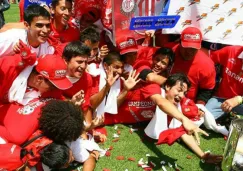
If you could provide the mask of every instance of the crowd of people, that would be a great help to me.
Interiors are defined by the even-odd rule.
[[[164,35],[159,31],[155,32],[155,36],[159,43],[154,47],[150,46],[152,41],[151,37],[155,31],[145,31],[145,38],[139,41],[126,35],[119,36],[115,44],[103,33],[107,30],[94,24],[101,23],[92,9],[83,10],[82,16],[77,19],[73,15],[73,7],[76,3],[71,0],[52,0],[51,6],[34,4],[29,6],[24,10],[20,10],[21,21],[17,23],[6,23],[0,30],[0,164],[0,168],[6,170],[26,170],[35,167],[37,171],[66,168],[74,161],[82,163],[84,171],[94,170],[98,158],[105,154],[105,150],[101,149],[97,143],[107,141],[107,132],[104,126],[118,123],[127,124],[142,122],[148,123],[145,133],[150,137],[158,140],[158,144],[166,143],[170,145],[180,138],[201,159],[208,163],[219,164],[222,160],[222,154],[212,154],[201,149],[198,133],[207,134],[194,123],[204,117],[205,112],[196,105],[203,105],[217,119],[232,112],[243,114],[242,96],[243,92],[243,48],[239,46],[226,46],[218,50],[212,50],[203,45],[202,34],[197,27],[186,27],[181,34],[176,36]],[[214,68],[218,63],[221,67],[220,72]]]

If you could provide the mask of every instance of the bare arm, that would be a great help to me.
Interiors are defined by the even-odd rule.
[[[0,33],[4,32],[11,29],[25,29],[24,23],[22,22],[18,22],[16,23],[7,23],[0,29]]]
[[[152,72],[148,74],[146,78],[146,82],[155,83],[159,85],[161,85],[165,83],[166,79],[165,77],[158,75],[155,73]]]
[[[83,171],[93,171],[95,169],[96,165],[96,158],[92,155],[90,155],[88,159],[83,163]]]
[[[162,98],[162,96],[158,94],[153,94],[155,95],[150,96],[150,99],[154,101],[155,104],[159,106],[160,110],[161,110],[170,116],[173,117],[182,122],[183,126],[188,133],[189,134],[195,134],[197,141],[199,142],[198,132],[204,133],[203,134],[208,136],[208,134],[204,131],[202,130],[198,127],[190,120],[186,117],[180,112],[179,111],[173,104],[166,99],[164,98]]]

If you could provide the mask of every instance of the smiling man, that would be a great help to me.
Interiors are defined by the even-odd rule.
[[[12,55],[19,52],[19,39],[23,41],[24,43],[28,45],[32,52],[36,52],[36,53],[38,57],[44,54],[53,54],[54,52],[54,47],[50,46],[50,45],[47,41],[48,38],[50,33],[50,14],[45,8],[35,4],[31,5],[25,10],[24,15],[24,24],[26,28],[27,29],[12,29],[5,31],[7,32],[0,33],[0,57],[6,56],[8,55]]]

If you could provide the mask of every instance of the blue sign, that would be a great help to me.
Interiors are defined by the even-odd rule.
[[[52,0],[24,0],[24,9],[26,9],[28,5],[29,6],[31,4],[41,4],[39,5],[43,4],[44,6],[44,4],[48,6],[49,7],[50,7]]]
[[[139,17],[135,17],[131,19],[130,26],[130,30],[148,30],[152,29],[154,30],[164,28],[173,28],[177,23],[180,18],[180,16],[178,15],[169,15],[164,16],[153,16]]]

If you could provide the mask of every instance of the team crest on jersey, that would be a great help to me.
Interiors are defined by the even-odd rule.
[[[121,9],[120,7],[121,12],[125,15],[129,15],[128,16],[135,12],[136,6],[135,0],[123,0],[122,2]]]
[[[151,110],[145,110],[141,112],[141,115],[145,118],[152,118],[154,116],[154,112]]]

